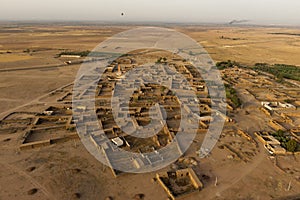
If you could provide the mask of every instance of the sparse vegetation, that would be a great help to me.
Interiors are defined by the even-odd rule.
[[[224,61],[216,63],[216,67],[220,70],[222,70],[228,68],[232,68],[236,66],[238,67],[242,67],[241,66],[238,62],[229,60],[228,61]]]
[[[62,53],[58,54],[58,56],[67,55],[75,55],[79,56],[84,57],[88,56],[91,52],[92,51],[80,51],[76,52],[75,50],[75,52],[69,51],[63,51],[65,52],[60,52]]]
[[[222,35],[220,38],[220,39],[229,40],[234,40],[232,41],[241,40],[246,40],[242,38],[235,38],[227,37]]]
[[[273,136],[280,142],[282,147],[286,149],[287,151],[292,152],[296,152],[298,148],[298,144],[295,140],[290,138],[290,137],[286,135],[284,131],[280,130],[278,130],[278,131],[272,134],[272,136]]]
[[[295,152],[297,148],[298,144],[297,143],[294,139],[290,139],[289,141],[285,143],[285,144],[287,151],[291,152]]]
[[[283,82],[283,78],[295,80],[300,81],[300,67],[294,65],[290,65],[280,64],[270,65],[266,63],[256,63],[254,67],[254,70],[257,70],[269,73],[275,76],[279,82]]]
[[[294,101],[290,99],[285,99],[284,102],[288,103],[292,103]]]
[[[26,53],[30,53],[32,51],[30,49],[26,49],[22,52]]]
[[[165,57],[161,57],[155,62],[158,63],[165,63],[167,60],[167,58]]]
[[[113,53],[101,52],[92,52],[88,50],[84,51],[64,51],[58,54],[58,58],[59,57],[63,55],[73,55],[83,57],[101,57],[111,55],[118,55],[117,53]]]
[[[231,86],[227,84],[225,84],[226,95],[227,99],[229,99],[232,103],[235,108],[240,107],[242,102],[241,101],[238,97],[235,89]]]
[[[280,32],[276,32],[274,33],[270,33],[268,34],[277,35],[281,35],[294,36],[300,36],[300,34],[294,33],[288,33]]]
[[[36,188],[34,188],[30,190],[26,193],[29,195],[33,195],[37,193],[38,191],[38,189]]]
[[[71,132],[74,132],[76,129],[76,127],[69,127],[67,130]]]
[[[251,68],[261,74],[263,74],[260,72],[265,72],[271,74],[275,76],[277,80],[277,82],[283,82],[284,80],[283,81],[284,78],[294,80],[300,81],[300,67],[294,65],[278,64],[271,65],[266,63],[256,63],[253,67],[249,67]],[[224,70],[222,69],[237,67],[242,68],[246,67],[235,61],[227,60],[229,61],[224,61],[216,63],[216,67],[220,70]]]

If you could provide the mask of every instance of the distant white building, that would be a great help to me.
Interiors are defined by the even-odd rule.
[[[62,55],[59,57],[66,58],[79,58],[82,56],[78,55]]]
[[[261,105],[267,109],[267,110],[271,111],[283,109],[295,109],[297,108],[293,105],[288,103],[274,102],[261,102]]]
[[[117,145],[119,147],[123,145],[124,144],[123,140],[118,137],[115,138],[111,140],[115,145]]]

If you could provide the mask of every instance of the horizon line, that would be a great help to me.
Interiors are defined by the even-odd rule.
[[[192,22],[194,21],[189,22],[185,22],[163,21],[133,21],[111,20],[99,20],[77,19],[0,19],[0,23],[25,23],[30,23],[39,24],[44,22],[51,23],[91,23],[105,25],[179,25],[183,26],[204,25],[214,25],[232,27],[238,27],[240,26],[245,27],[249,26],[266,27],[289,27],[300,28],[300,24],[298,25],[292,24],[260,23],[251,23],[251,21],[243,23],[238,23],[230,24],[230,22]]]

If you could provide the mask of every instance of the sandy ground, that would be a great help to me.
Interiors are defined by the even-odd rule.
[[[101,199],[110,196],[117,200],[131,200],[135,194],[141,193],[145,194],[145,200],[167,200],[167,195],[157,183],[152,183],[151,179],[155,176],[155,172],[146,174],[127,174],[116,179],[112,175],[109,168],[104,166],[88,153],[82,144],[78,141],[72,141],[30,151],[19,151],[21,134],[6,133],[0,135],[0,200],[15,199],[21,200],[30,199]],[[0,72],[0,117],[16,110],[42,111],[52,99],[48,95],[51,91],[73,82],[79,66],[73,65],[57,68],[45,69],[41,67],[48,65],[59,65],[64,62],[55,56],[65,49],[76,51],[93,49],[100,42],[114,34],[130,28],[130,27],[72,26],[53,26],[20,26],[4,28],[0,28],[0,69],[15,68],[25,68],[35,66],[42,66],[36,70],[29,70]],[[257,200],[274,199],[286,196],[299,195],[300,186],[293,175],[285,173],[274,166],[273,162],[261,146],[255,150],[255,156],[248,163],[227,159],[229,153],[217,147],[222,144],[231,141],[235,141],[247,150],[251,149],[243,138],[227,136],[225,130],[225,135],[216,146],[210,157],[203,159],[198,159],[199,163],[197,170],[200,174],[206,174],[211,178],[204,183],[206,189],[187,199],[238,199],[243,200],[253,199]],[[258,62],[293,64],[300,65],[300,37],[288,35],[275,35],[269,33],[300,33],[298,29],[273,28],[203,27],[174,27],[178,30],[192,37],[205,47],[215,61],[232,59],[249,65]],[[267,119],[255,109],[258,104],[249,96],[241,96],[242,100],[248,103],[245,109],[252,114],[245,116],[244,111],[238,111],[234,116],[240,128],[251,132],[265,128]],[[279,164],[284,168],[299,166],[299,158],[292,157],[278,159]],[[196,142],[188,149],[187,156],[196,157],[195,152],[200,145]],[[290,191],[285,191],[291,179],[292,186]],[[218,185],[214,187],[215,177],[218,177]],[[198,135],[199,142],[203,139],[203,135]],[[32,194],[32,189],[37,189],[36,193]],[[30,53],[23,52],[30,48]],[[243,90],[237,91],[242,94]],[[231,129],[229,124],[227,130]],[[291,162],[291,166],[286,165]]]

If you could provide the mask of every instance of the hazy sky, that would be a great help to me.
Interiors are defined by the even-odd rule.
[[[300,25],[300,0],[46,0],[0,0],[0,20],[88,20],[111,21],[150,21],[173,22],[227,22],[233,20],[249,20],[253,23],[266,24],[275,24]],[[122,18],[121,14],[122,12],[126,13]]]

